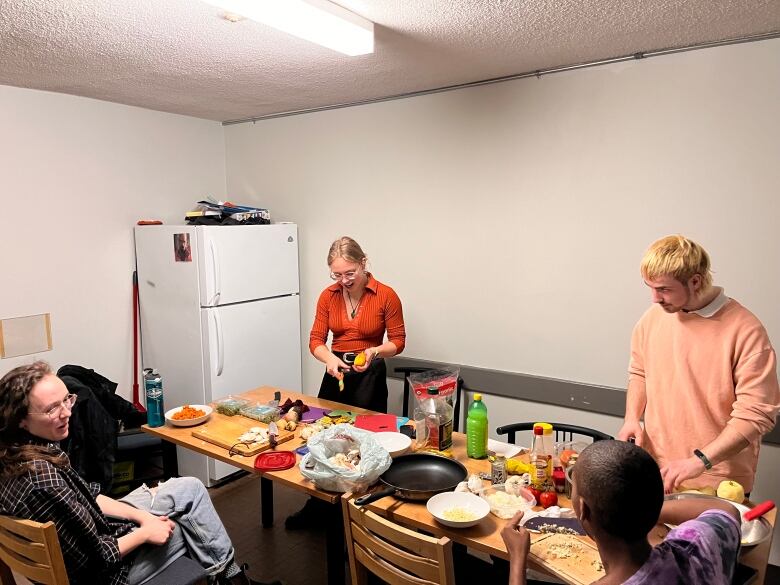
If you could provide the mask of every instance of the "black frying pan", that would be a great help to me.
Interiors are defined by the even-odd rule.
[[[379,478],[388,488],[359,497],[353,502],[358,506],[367,504],[389,495],[408,500],[426,500],[438,493],[453,490],[460,482],[465,480],[468,474],[467,470],[460,462],[441,456],[425,453],[416,453],[396,457],[388,468]]]

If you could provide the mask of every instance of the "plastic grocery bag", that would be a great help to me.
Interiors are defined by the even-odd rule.
[[[457,387],[459,376],[459,368],[455,366],[442,366],[436,369],[432,369],[421,372],[409,374],[408,378],[413,392],[419,403],[424,401],[430,398],[429,391],[432,387],[436,389],[437,399],[446,399],[450,405],[452,405]]]
[[[390,467],[392,460],[388,452],[374,440],[373,433],[345,424],[338,424],[330,427],[311,437],[307,443],[309,451],[301,460],[299,467],[303,476],[313,481],[318,489],[336,492],[364,492]],[[353,469],[331,459],[340,454],[346,455],[355,450],[359,451],[359,462]]]

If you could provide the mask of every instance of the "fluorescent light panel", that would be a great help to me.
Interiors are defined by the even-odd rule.
[[[262,23],[297,37],[351,56],[373,53],[374,47],[373,23],[343,8],[325,0],[202,0],[207,3],[231,12]]]

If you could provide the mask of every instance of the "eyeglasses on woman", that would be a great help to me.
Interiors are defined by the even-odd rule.
[[[50,407],[45,411],[40,412],[28,411],[28,414],[35,415],[45,415],[52,419],[54,419],[62,413],[62,409],[65,408],[71,411],[77,399],[77,395],[69,392],[63,400]]]

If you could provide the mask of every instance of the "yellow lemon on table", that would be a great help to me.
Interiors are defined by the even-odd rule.
[[[364,352],[360,352],[354,359],[354,362],[353,362],[355,366],[364,366],[366,363],[366,356]]]
[[[717,489],[717,496],[726,499],[733,501],[737,503],[741,503],[744,501],[745,497],[743,486],[732,480],[727,480],[720,483]]]

